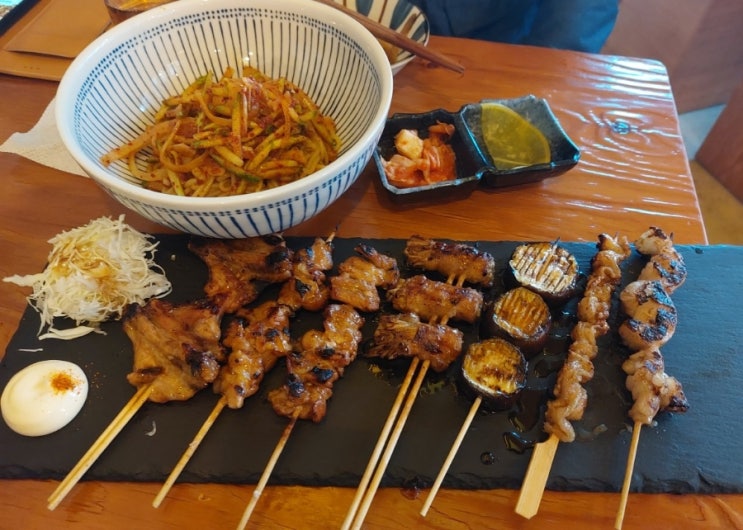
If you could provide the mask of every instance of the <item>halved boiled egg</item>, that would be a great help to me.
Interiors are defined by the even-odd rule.
[[[24,436],[41,436],[57,431],[69,423],[80,411],[87,397],[88,391],[88,381],[82,369],[74,363],[58,360],[45,360],[28,366],[17,373],[10,379],[0,398],[0,407],[3,419],[12,430]]]

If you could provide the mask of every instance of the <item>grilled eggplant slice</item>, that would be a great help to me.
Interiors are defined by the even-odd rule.
[[[555,243],[539,242],[519,245],[514,251],[509,262],[510,270],[516,282],[520,285],[540,294],[548,304],[558,305],[563,303],[576,294],[578,281],[580,273],[576,258],[569,251]]]
[[[549,307],[540,295],[524,287],[517,287],[504,293],[486,308],[481,323],[481,336],[486,337],[500,337],[508,340],[521,349],[525,356],[529,358],[541,351],[545,344],[551,327],[552,319]]]
[[[526,384],[527,372],[527,362],[521,351],[514,345],[503,339],[495,337],[471,344],[463,360],[462,369],[462,378],[468,391],[483,398],[483,404],[488,408],[496,410],[503,410],[512,406],[519,394]]]

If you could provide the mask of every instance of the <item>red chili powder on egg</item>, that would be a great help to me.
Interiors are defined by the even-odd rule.
[[[56,372],[51,375],[51,385],[54,391],[58,393],[64,393],[75,389],[80,382],[72,376],[69,372],[63,371],[59,372]]]

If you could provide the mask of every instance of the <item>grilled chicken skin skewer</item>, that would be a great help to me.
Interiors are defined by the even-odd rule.
[[[553,391],[554,398],[548,402],[545,417],[544,431],[557,436],[561,442],[572,442],[575,438],[575,431],[571,422],[582,419],[587,403],[587,393],[584,384],[593,378],[594,372],[593,360],[598,353],[597,338],[609,332],[608,320],[613,292],[621,279],[621,263],[632,253],[628,241],[624,238],[613,238],[605,234],[599,235],[598,252],[592,259],[591,270],[583,295],[578,305],[578,321],[571,332],[571,341],[566,359],[558,375]]]

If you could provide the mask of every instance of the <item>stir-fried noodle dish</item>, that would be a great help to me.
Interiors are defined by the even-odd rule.
[[[229,67],[218,81],[212,72],[199,78],[181,94],[165,100],[155,116],[154,123],[134,140],[107,153],[101,159],[106,166],[119,159],[126,161],[131,172],[146,188],[176,195],[191,196],[223,196],[250,193],[283,185],[311,174],[337,158],[340,144],[334,121],[321,113],[319,108],[303,90],[284,78],[271,79],[253,67],[245,67],[240,77]]]

